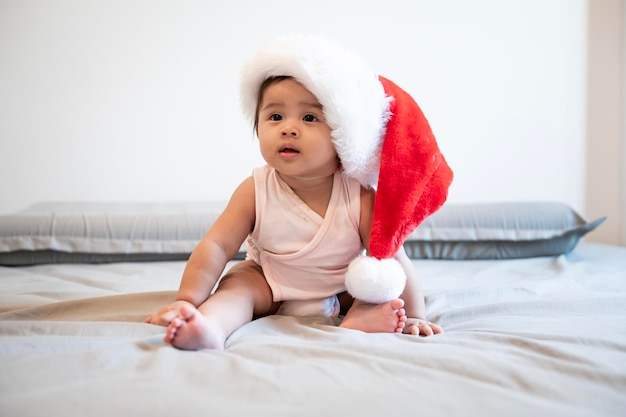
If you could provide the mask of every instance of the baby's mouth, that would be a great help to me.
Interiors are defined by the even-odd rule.
[[[284,145],[286,146],[281,147],[279,151],[280,154],[298,154],[299,152],[297,149],[288,145]]]

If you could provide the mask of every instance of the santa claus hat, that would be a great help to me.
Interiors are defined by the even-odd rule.
[[[393,258],[405,240],[424,219],[444,204],[453,174],[440,151],[427,120],[412,97],[391,81],[377,74],[353,53],[326,37],[315,35],[289,35],[277,39],[261,50],[244,66],[241,82],[241,100],[244,113],[251,121],[255,120],[257,103],[260,86],[267,79],[274,76],[291,76],[305,86],[320,102],[345,174],[359,181],[363,186],[377,188],[370,237],[369,256],[358,257],[350,264],[346,277],[346,287],[353,296],[364,301],[379,303],[398,297],[403,290],[406,278],[403,270]]]

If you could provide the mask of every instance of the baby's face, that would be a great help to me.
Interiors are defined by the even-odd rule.
[[[259,120],[257,132],[260,144],[261,152],[267,163],[285,175],[304,177],[315,177],[332,175],[338,167],[338,160],[331,134],[331,129],[326,122],[321,105],[313,94],[297,81],[293,79],[286,79],[269,85],[265,91],[259,109]]]

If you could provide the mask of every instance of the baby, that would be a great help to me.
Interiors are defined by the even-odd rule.
[[[356,298],[346,291],[346,274],[352,261],[370,250],[370,239],[376,191],[346,173],[334,136],[336,129],[328,119],[328,111],[320,99],[301,82],[296,71],[270,57],[275,75],[257,74],[259,58],[247,67],[248,72],[256,81],[252,114],[261,154],[267,164],[257,169],[235,189],[226,208],[193,251],[185,268],[176,300],[147,318],[147,322],[167,327],[164,340],[177,348],[189,350],[208,349],[224,349],[226,340],[236,329],[256,318],[274,314],[336,317],[343,316],[340,327],[367,332],[398,332],[427,336],[443,332],[439,326],[425,319],[425,301],[420,281],[402,246],[393,255],[407,281],[400,295],[379,303]],[[247,259],[236,264],[220,278],[228,261],[236,254],[245,240],[247,244]],[[298,50],[309,42],[318,43],[316,38],[296,38]],[[297,51],[293,57],[282,47],[280,52],[297,63],[302,58]],[[244,74],[243,90],[250,79]]]

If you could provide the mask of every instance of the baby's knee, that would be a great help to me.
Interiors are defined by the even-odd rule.
[[[253,261],[247,260],[239,263],[234,266],[223,276],[218,285],[216,291],[245,291],[250,299],[254,307],[254,316],[258,317],[266,315],[273,314],[278,310],[280,303],[274,301],[272,289],[266,281],[265,276],[261,267]]]
[[[244,260],[234,265],[228,272],[223,275],[218,284],[218,288],[227,288],[233,286],[238,287],[242,285],[268,285],[265,278],[262,268],[252,260]]]

